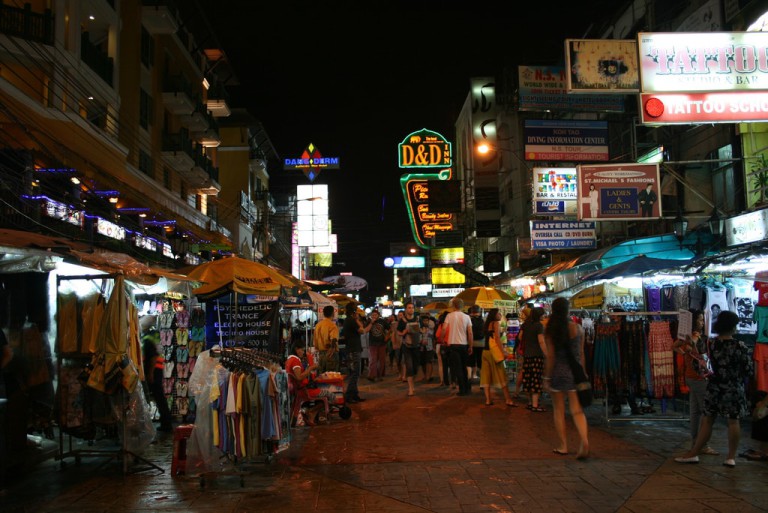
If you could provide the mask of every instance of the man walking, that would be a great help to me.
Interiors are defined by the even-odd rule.
[[[469,395],[471,391],[470,383],[468,378],[467,369],[469,365],[469,357],[472,353],[472,349],[471,342],[473,338],[471,321],[469,316],[462,311],[464,304],[463,300],[454,297],[450,302],[450,306],[454,309],[446,317],[444,322],[448,328],[448,346],[450,369],[452,374],[456,377],[459,387],[458,396],[464,396]]]
[[[469,363],[467,370],[469,379],[479,379],[482,360],[482,354],[485,344],[484,321],[481,315],[481,308],[477,305],[473,305],[470,309],[470,319],[472,327],[472,354],[468,357]]]
[[[346,305],[346,317],[343,326],[343,332],[348,358],[350,374],[345,397],[347,403],[363,402],[365,399],[360,397],[358,388],[358,384],[360,373],[361,357],[362,349],[361,334],[366,331],[357,313],[357,306],[351,302]]]
[[[328,305],[323,308],[323,319],[319,321],[315,327],[313,337],[313,344],[319,355],[319,372],[324,373],[328,371],[339,371],[338,341],[339,337],[339,332],[338,327],[333,319],[335,309],[332,305]]]
[[[389,336],[389,324],[380,317],[379,311],[374,309],[371,313],[371,322],[365,328],[369,335],[369,366],[367,379],[370,381],[381,380],[385,374],[385,367],[386,347]]]

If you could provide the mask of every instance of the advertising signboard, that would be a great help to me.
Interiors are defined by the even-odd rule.
[[[537,215],[576,215],[578,193],[577,188],[577,175],[575,167],[533,167],[533,213]]]
[[[731,123],[764,121],[768,120],[768,92],[749,91],[750,92],[718,93],[644,93],[640,95],[640,102],[641,122],[647,124],[681,124],[704,123]]]
[[[400,181],[415,242],[422,248],[430,248],[429,239],[434,238],[437,233],[453,231],[455,227],[456,215],[448,212],[434,212],[429,209],[429,182],[440,178],[440,174],[406,174],[401,177]]]
[[[583,220],[607,220],[658,219],[662,214],[661,204],[659,168],[658,164],[629,164],[581,165],[577,167],[579,196],[578,201],[578,219]]]
[[[531,221],[530,227],[533,249],[596,249],[596,237],[595,222],[571,222],[549,221]]]
[[[525,160],[566,161],[609,161],[608,140],[608,121],[549,120],[526,120],[524,124],[525,144]]]
[[[434,173],[434,168],[450,168],[452,164],[452,156],[451,143],[439,133],[426,129],[413,132],[405,137],[402,142],[398,144],[398,160],[400,168],[427,168]]]
[[[570,71],[566,78],[566,89],[572,93],[614,93],[623,94],[635,92],[639,92],[640,82],[637,55],[637,42],[633,40],[620,40],[602,39],[598,40],[566,39],[565,44],[566,69]]]
[[[433,267],[431,271],[431,281],[433,285],[441,285],[464,284],[466,280],[465,275],[451,267]]]
[[[624,112],[624,97],[620,95],[586,94],[569,94],[566,85],[566,70],[561,66],[518,66],[519,82],[519,110],[538,111],[563,110],[572,111],[601,111]]]
[[[640,57],[640,75],[642,92],[703,92],[764,90],[768,81],[768,32],[721,32],[677,33],[638,33],[638,50]]]
[[[768,209],[761,210],[726,219],[725,224],[726,242],[728,247],[736,245],[760,241],[768,239]]]

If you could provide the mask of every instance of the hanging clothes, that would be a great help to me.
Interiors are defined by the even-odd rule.
[[[653,396],[657,398],[668,397],[674,397],[674,365],[673,340],[670,332],[669,321],[651,321],[649,328],[648,343],[648,351],[653,388]]]
[[[707,287],[705,315],[705,323],[707,331],[710,337],[716,336],[718,335],[711,330],[721,310],[728,309],[727,291],[726,291],[725,287],[720,286],[717,288],[713,287]]]

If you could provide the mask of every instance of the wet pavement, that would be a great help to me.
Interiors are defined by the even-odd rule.
[[[415,397],[406,397],[407,387],[390,376],[375,384],[361,379],[360,389],[367,401],[351,405],[354,414],[347,421],[332,415],[329,424],[292,429],[292,444],[270,462],[251,463],[233,474],[170,476],[174,436],[164,434],[141,456],[165,471],[129,464],[127,474],[118,458],[83,457],[78,465],[70,458],[64,467],[52,458],[8,482],[0,492],[0,512],[106,512],[385,512],[389,513],[432,512],[449,513],[482,512],[737,512],[768,511],[768,463],[738,458],[736,468],[723,467],[724,456],[702,456],[699,464],[677,464],[672,458],[688,449],[688,426],[683,412],[673,410],[630,418],[628,407],[622,417],[607,416],[600,399],[589,409],[591,457],[577,461],[578,440],[569,418],[569,456],[554,455],[556,441],[551,414],[527,411],[523,400],[517,408],[506,407],[500,393],[492,406],[485,406],[482,391],[474,384],[471,396],[459,397],[452,390],[432,384],[418,384]],[[726,450],[725,424],[718,420],[710,445],[724,454]],[[759,446],[750,437],[750,424],[744,420],[740,452]]]

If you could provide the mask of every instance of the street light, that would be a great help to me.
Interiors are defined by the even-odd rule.
[[[724,221],[719,215],[716,207],[714,207],[712,214],[709,219],[708,222],[711,234],[717,239],[723,234],[724,226]]]
[[[675,235],[679,242],[682,249],[682,243],[688,228],[688,220],[682,216],[682,211],[678,206],[678,213],[673,222],[673,228]]]

